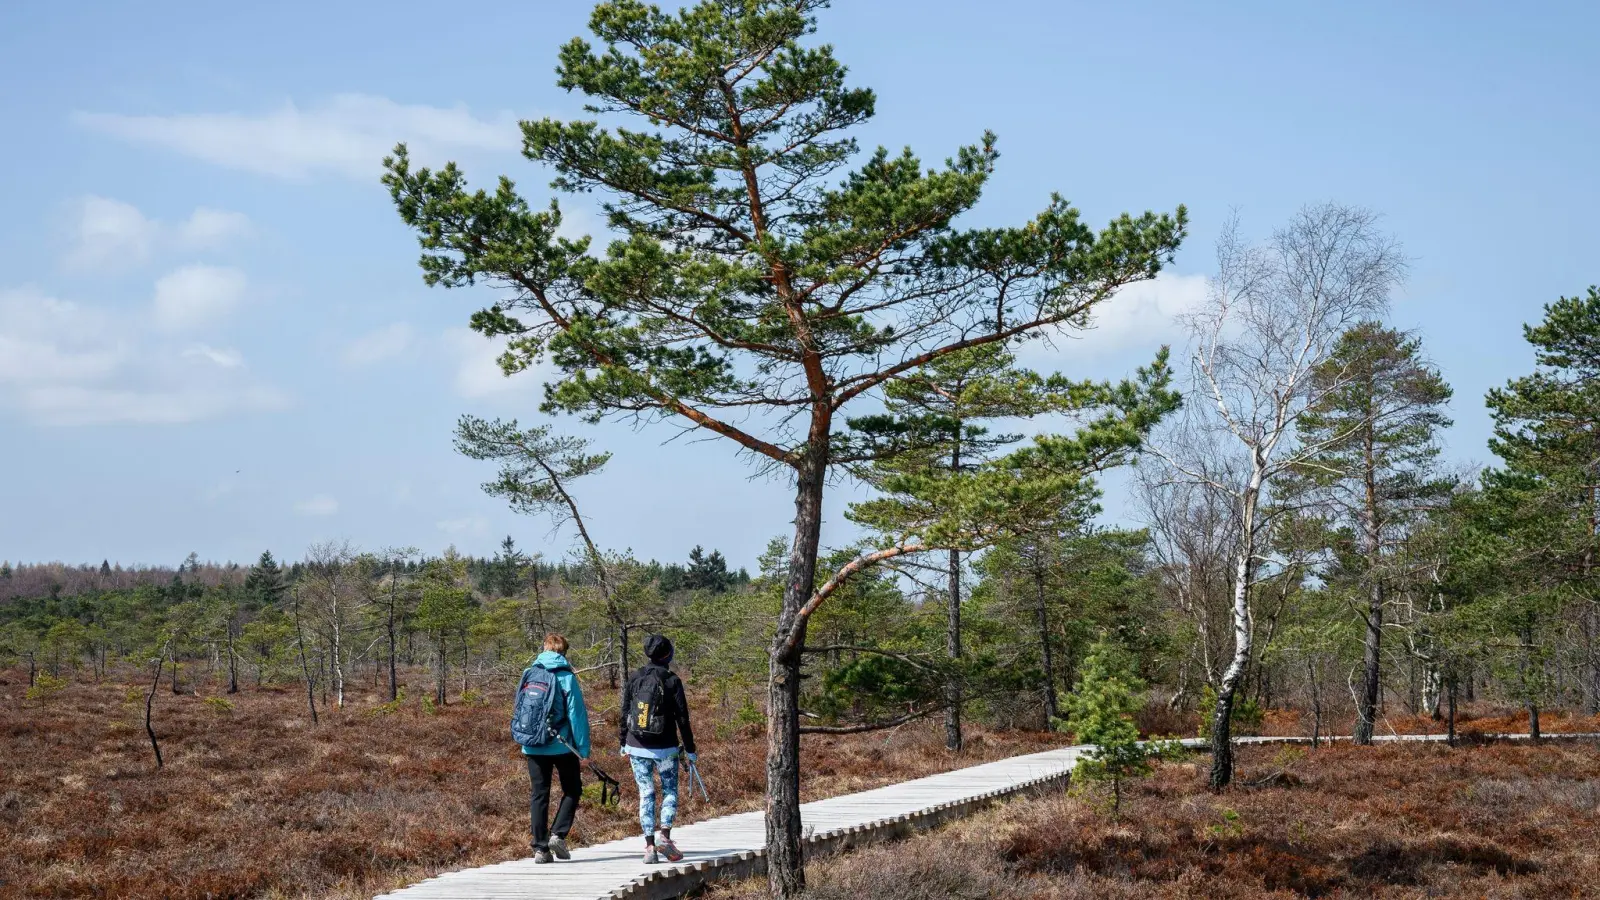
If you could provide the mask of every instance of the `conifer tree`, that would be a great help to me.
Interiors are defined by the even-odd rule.
[[[264,551],[258,561],[247,574],[244,583],[245,601],[249,609],[256,610],[277,606],[283,599],[286,593],[286,587],[282,570],[274,558],[270,551]]]
[[[1536,371],[1489,392],[1487,402],[1496,427],[1490,446],[1505,467],[1485,473],[1486,500],[1499,507],[1499,536],[1512,542],[1503,559],[1523,562],[1514,588],[1506,593],[1507,611],[1517,622],[1528,657],[1522,662],[1532,718],[1537,722],[1536,689],[1541,622],[1563,608],[1575,607],[1582,643],[1577,668],[1581,671],[1586,705],[1591,712],[1600,711],[1600,590],[1592,586],[1600,524],[1600,288],[1590,287],[1585,296],[1563,297],[1545,307],[1544,321],[1524,327],[1524,337],[1534,347]]]
[[[1160,418],[1178,406],[1179,396],[1169,389],[1171,375],[1164,347],[1151,367],[1140,370],[1139,378],[1117,384],[1071,381],[1057,374],[1047,378],[1018,366],[1005,345],[989,344],[947,355],[885,387],[886,414],[853,420],[852,427],[864,432],[878,431],[904,449],[861,470],[864,479],[885,493],[882,499],[851,506],[846,515],[883,532],[901,533],[947,513],[945,505],[960,494],[949,484],[994,462],[997,450],[1021,440],[1021,434],[993,434],[982,422],[1026,418],[1051,413],[1088,421],[1076,434],[1040,436],[1038,446],[1049,448],[1048,459],[1074,477],[1084,477],[1125,462]],[[950,664],[945,687],[947,749],[962,748],[961,623],[962,547],[948,547],[946,651]],[[1002,524],[1013,534],[1047,527],[1054,517],[1044,522],[1016,517]]]
[[[1121,781],[1150,774],[1150,758],[1159,752],[1158,748],[1140,743],[1138,729],[1132,717],[1144,704],[1145,683],[1139,678],[1132,656],[1113,639],[1103,636],[1090,647],[1076,691],[1067,698],[1068,724],[1079,742],[1094,745],[1079,757],[1074,769],[1075,779],[1110,782],[1113,792],[1113,812],[1120,810]]]
[[[927,545],[882,546],[816,585],[823,498],[831,467],[867,461],[886,450],[843,429],[848,413],[880,400],[886,384],[948,354],[1041,331],[1083,327],[1120,286],[1156,275],[1184,234],[1185,214],[1121,216],[1097,234],[1059,196],[1023,225],[963,230],[952,221],[976,204],[998,158],[993,134],[957,151],[944,167],[928,169],[909,151],[860,153],[852,133],[872,116],[876,99],[868,89],[851,87],[830,46],[807,43],[824,0],[703,1],[677,11],[617,0],[596,6],[589,23],[602,47],[575,38],[561,49],[557,84],[584,93],[600,121],[523,122],[524,156],[555,169],[557,190],[602,194],[608,226],[621,235],[599,256],[588,254],[589,240],[560,237],[560,208],[534,209],[506,178],[490,190],[471,191],[453,163],[437,171],[414,168],[403,145],[386,163],[386,179],[401,218],[419,233],[425,281],[448,288],[483,282],[505,290],[472,318],[474,329],[509,341],[501,367],[515,373],[548,358],[556,367],[545,408],[591,417],[668,418],[731,440],[763,464],[788,472],[795,486],[794,530],[782,605],[769,654],[768,871],[773,893],[788,899],[802,890],[798,699],[806,620],[843,580],[862,568]]]
[[[1452,423],[1443,410],[1452,394],[1436,369],[1422,358],[1419,340],[1370,320],[1347,330],[1312,376],[1310,389],[1319,401],[1300,416],[1297,423],[1301,444],[1320,449],[1299,462],[1296,471],[1328,507],[1335,524],[1354,540],[1355,552],[1343,558],[1358,560],[1356,571],[1341,573],[1359,588],[1366,602],[1357,610],[1364,629],[1364,661],[1354,734],[1356,744],[1370,744],[1381,690],[1381,645],[1388,585],[1403,574],[1392,571],[1390,560],[1410,528],[1418,524],[1426,510],[1446,499],[1453,483],[1436,473],[1437,433]]]

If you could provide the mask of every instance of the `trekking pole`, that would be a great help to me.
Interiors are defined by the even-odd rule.
[[[695,784],[698,786],[704,800],[709,803],[709,796],[700,775],[695,760],[686,756],[687,768]]]
[[[587,761],[587,766],[600,782],[602,786],[601,804],[604,806],[620,803],[621,790],[619,781],[606,773],[591,759]],[[552,727],[549,732],[564,747],[576,756],[582,757],[573,746],[564,740],[556,729]]]

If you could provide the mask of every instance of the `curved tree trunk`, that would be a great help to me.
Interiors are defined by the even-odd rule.
[[[1256,506],[1259,500],[1262,476],[1258,466],[1243,497],[1240,545],[1235,562],[1232,613],[1235,641],[1234,654],[1218,685],[1211,739],[1213,760],[1209,783],[1212,790],[1219,790],[1231,783],[1233,772],[1233,750],[1231,742],[1231,716],[1238,687],[1246,671],[1251,652],[1252,636],[1249,601],[1254,569],[1256,527]]]
[[[798,614],[813,593],[821,525],[826,459],[805,459],[797,474],[795,530],[788,566],[788,576],[769,661],[769,704],[767,745],[766,850],[769,890],[773,897],[788,900],[798,896],[805,888],[799,791],[799,696],[805,623]],[[800,640],[790,640],[798,632]]]

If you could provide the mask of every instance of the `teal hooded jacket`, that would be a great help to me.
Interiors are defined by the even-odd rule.
[[[524,755],[559,755],[570,752],[569,747],[576,749],[580,756],[586,758],[590,755],[590,735],[587,712],[580,685],[569,663],[562,654],[547,650],[540,653],[534,661],[535,665],[552,672],[562,693],[566,715],[560,730],[561,741],[553,741],[542,746],[521,748]]]

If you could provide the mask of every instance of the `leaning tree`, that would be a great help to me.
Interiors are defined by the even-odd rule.
[[[894,446],[848,429],[846,412],[879,410],[885,386],[939,358],[973,347],[1013,342],[1044,331],[1087,327],[1097,306],[1128,283],[1153,277],[1173,254],[1184,232],[1185,213],[1121,215],[1097,233],[1059,196],[1024,225],[976,229],[958,227],[953,220],[976,204],[997,160],[993,134],[959,150],[943,167],[927,168],[910,151],[861,153],[851,133],[874,114],[873,92],[850,86],[830,47],[807,42],[823,0],[706,0],[676,13],[620,0],[596,6],[589,24],[602,47],[575,38],[560,50],[558,85],[589,97],[588,111],[604,120],[523,122],[524,156],[554,170],[557,191],[600,195],[615,241],[591,256],[589,240],[563,237],[559,206],[534,209],[504,177],[493,190],[472,190],[454,163],[436,171],[414,167],[403,145],[385,162],[387,183],[402,219],[419,233],[425,281],[449,288],[484,282],[502,291],[470,320],[477,332],[507,341],[501,367],[510,375],[547,359],[556,373],[546,388],[545,411],[666,420],[728,438],[759,463],[794,479],[795,513],[783,598],[769,654],[767,856],[773,893],[791,898],[803,888],[798,783],[800,662],[808,618],[851,572],[927,545],[901,542],[866,554],[817,586],[823,495],[830,470],[894,451]]]

